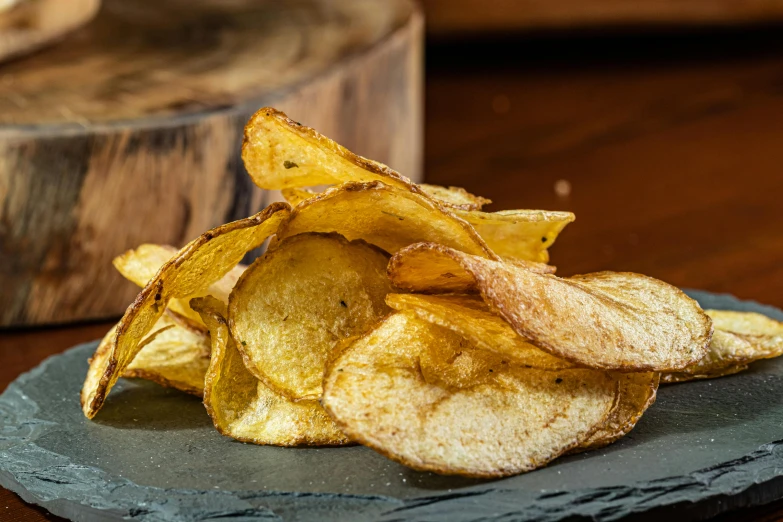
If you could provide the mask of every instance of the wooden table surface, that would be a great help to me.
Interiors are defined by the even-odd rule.
[[[612,38],[558,37],[440,44],[428,49],[426,155],[425,171],[429,182],[460,185],[496,201],[492,209],[521,208],[565,209],[575,212],[578,220],[567,228],[552,250],[552,261],[564,275],[605,269],[639,271],[681,286],[733,294],[783,308],[783,31],[764,31]],[[105,324],[0,333],[0,389],[49,355],[102,335],[109,327]],[[0,489],[0,521],[58,520]],[[783,520],[783,502],[723,516],[722,520]]]

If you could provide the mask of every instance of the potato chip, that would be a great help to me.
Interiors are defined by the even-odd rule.
[[[261,245],[268,236],[276,232],[280,224],[289,214],[290,207],[284,203],[274,203],[256,215],[212,229],[188,244],[159,270],[156,275],[144,288],[119,322],[115,337],[106,356],[94,358],[81,394],[82,409],[87,418],[93,418],[101,407],[107,395],[119,376],[132,361],[139,351],[141,342],[164,312],[170,299],[187,297],[207,288],[234,268],[248,251]]]
[[[168,310],[153,327],[153,331],[165,330],[159,333],[142,348],[123,373],[121,377],[132,377],[145,379],[198,396],[203,396],[205,375],[209,364],[210,350],[210,341],[208,332],[202,325]]]
[[[282,240],[276,248],[254,262],[240,279],[230,297],[229,318],[232,334],[237,341],[250,371],[272,389],[294,400],[320,397],[324,367],[329,353],[337,340],[364,332],[390,311],[384,301],[385,295],[393,290],[386,274],[387,254],[363,242],[350,242],[338,235],[302,234]]]
[[[420,367],[421,354],[434,348],[459,352],[464,346],[462,338],[450,331],[423,321],[408,313],[395,313],[370,332],[357,339],[340,354],[326,370],[322,404],[346,435],[397,461],[418,470],[477,477],[499,477],[531,470],[540,467],[585,439],[608,418],[616,399],[617,382],[604,372],[580,369],[554,371],[513,369],[501,366],[487,368],[485,380],[462,387],[427,381]]]
[[[307,232],[336,232],[350,240],[361,239],[391,253],[411,244],[421,241],[432,241],[473,254],[491,258],[498,258],[469,224],[453,215],[425,196],[396,188],[377,181],[366,183],[347,183],[330,189],[297,205],[292,212],[289,220],[282,226],[278,236],[284,238]]]
[[[217,430],[222,434],[244,442],[281,446],[320,445],[343,445],[351,442],[342,434],[317,401],[311,400],[293,402],[273,392],[248,371],[230,333],[225,318],[225,305],[215,298],[205,297],[192,300],[193,308],[200,311],[204,322],[209,327],[212,344],[212,354],[206,380],[204,399],[204,404]]]
[[[309,189],[301,188],[287,188],[281,190],[281,193],[286,202],[287,202],[293,207],[308,199],[320,196],[323,192],[315,192]]]
[[[696,380],[712,379],[736,374],[748,369],[748,365],[739,364],[718,369],[699,374],[700,373],[673,372],[661,374],[661,383],[670,384],[685,382]]]
[[[246,169],[257,186],[263,189],[275,190],[327,184],[335,184],[351,181],[366,181],[381,180],[386,183],[410,190],[414,186],[410,180],[383,164],[358,156],[313,129],[290,120],[284,113],[268,107],[255,112],[245,127],[242,157]]]
[[[135,249],[129,250],[113,259],[113,265],[125,278],[143,288],[157,273],[160,268],[177,254],[178,250],[171,246],[151,244],[143,244]],[[211,295],[220,299],[227,303],[230,292],[246,267],[240,263],[220,279],[201,291],[198,295]],[[195,295],[182,298],[173,298],[169,301],[168,308],[181,315],[201,323],[200,315],[189,308],[188,301]]]
[[[455,291],[454,287],[477,289],[493,311],[507,321],[518,334],[552,355],[589,367],[626,371],[678,371],[700,359],[705,355],[712,332],[711,320],[696,303],[677,288],[652,278],[638,274],[604,272],[564,278],[529,271],[521,261],[512,263],[495,261],[427,243],[407,247],[396,254],[390,262],[389,272],[395,285],[406,290],[432,292]],[[433,266],[442,271],[433,276]]]
[[[549,259],[548,249],[566,225],[574,221],[575,217],[573,213],[536,210],[511,210],[488,213],[479,211],[453,210],[454,214],[471,224],[478,233],[495,253],[502,257],[546,263]]]
[[[418,184],[417,187],[426,195],[452,210],[458,209],[463,210],[480,210],[483,205],[490,204],[491,200],[471,194],[461,187],[445,187],[436,185],[424,184]],[[281,190],[282,195],[287,202],[293,206],[295,206],[305,200],[317,196],[321,192],[315,192],[311,189],[299,188],[287,188]]]
[[[443,187],[432,185],[417,185],[404,176],[383,164],[357,155],[314,130],[290,119],[283,112],[267,107],[256,112],[245,127],[242,154],[245,167],[256,185],[263,189],[278,190],[353,182],[381,181],[388,185],[397,187],[436,200],[443,206],[467,210],[478,210],[485,204],[490,204],[490,200],[471,194],[459,187]]]
[[[443,204],[454,209],[467,210],[480,210],[485,205],[492,204],[491,200],[467,192],[464,188],[451,186],[447,187],[437,185],[425,184],[417,184],[419,189],[432,198],[437,200]]]
[[[631,431],[644,413],[655,401],[661,374],[654,372],[646,372],[642,373],[627,373],[614,375],[620,382],[618,405],[604,424],[575,450],[583,451],[602,447],[612,443],[621,438]]]
[[[385,302],[392,308],[399,311],[409,311],[421,319],[453,331],[469,340],[475,347],[492,352],[500,356],[508,358],[511,363],[537,369],[562,369],[574,367],[572,363],[555,357],[531,344],[517,334],[506,321],[491,312],[488,306],[478,296],[460,295],[437,296],[416,294],[388,294]]]
[[[747,368],[747,364],[757,360],[777,357],[783,354],[783,324],[759,313],[733,311],[705,310],[712,319],[715,330],[706,355],[696,363],[689,366],[676,374],[664,375],[663,382],[683,382],[688,380],[710,378],[733,374]]]
[[[779,339],[783,342],[783,322],[777,321],[759,313],[722,310],[704,310],[712,318],[715,329],[717,329],[742,335],[763,336]]]
[[[573,213],[532,210],[512,210],[489,213],[476,210],[450,209],[451,213],[470,224],[493,252],[501,257],[546,263],[549,259],[548,250],[564,227],[575,219]],[[283,198],[294,207],[306,200],[319,197],[321,193],[317,193],[301,188],[291,188],[282,190]],[[454,187],[440,187],[429,185],[425,187],[447,190],[458,190]],[[468,193],[464,193],[474,198],[481,199]]]

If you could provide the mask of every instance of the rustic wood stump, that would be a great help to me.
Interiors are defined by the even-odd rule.
[[[100,0],[9,0],[0,0],[0,61],[2,61],[32,52],[44,46],[53,44],[65,35],[86,23],[95,16],[100,4]]]
[[[145,241],[180,246],[209,227],[254,213],[265,205],[265,195],[251,183],[240,160],[242,126],[256,109],[267,104],[343,143],[355,152],[381,161],[417,180],[420,176],[422,145],[422,18],[409,0],[297,0],[284,2],[252,0],[106,0],[95,21],[56,46],[0,67],[0,327],[112,317],[122,313],[137,291],[110,266],[112,257]]]

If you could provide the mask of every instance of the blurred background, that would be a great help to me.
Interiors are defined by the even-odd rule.
[[[144,241],[181,245],[208,227],[258,211],[273,197],[252,186],[239,157],[243,124],[258,107],[272,105],[363,155],[382,161],[417,181],[460,186],[495,201],[488,209],[534,208],[575,211],[577,218],[552,247],[552,261],[564,275],[605,269],[639,271],[678,285],[725,292],[783,307],[783,211],[779,202],[783,181],[783,0],[421,0],[68,0],[6,0],[0,3],[0,282],[0,327],[77,322],[119,316],[136,291],[116,274],[109,263],[115,255]]]

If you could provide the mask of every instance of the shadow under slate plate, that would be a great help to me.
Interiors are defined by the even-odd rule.
[[[755,363],[748,372],[716,380],[661,387],[658,400],[630,435],[608,448],[560,459],[541,470],[501,480],[483,481],[414,472],[360,446],[345,448],[274,448],[239,443],[216,433],[199,399],[146,382],[121,379],[95,422],[85,420],[78,405],[78,394],[94,342],[49,359],[40,366],[19,378],[0,396],[0,484],[59,515],[78,520],[132,519],[137,520],[386,520],[417,519],[459,521],[476,519],[553,520],[583,516],[609,520],[644,511],[650,515],[673,510],[683,518],[702,518],[735,506],[767,502],[783,496],[783,442],[783,405],[783,359]],[[730,297],[691,291],[705,308],[756,310],[783,321],[783,311]]]

